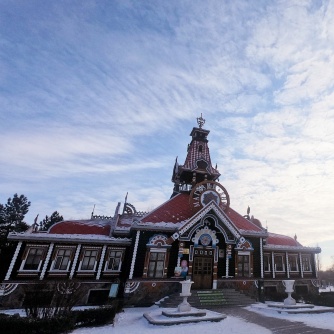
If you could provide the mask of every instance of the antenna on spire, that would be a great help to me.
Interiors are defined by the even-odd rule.
[[[201,112],[201,115],[198,119],[197,117],[197,121],[199,128],[202,128],[205,123],[205,119],[203,119],[202,114]]]
[[[95,205],[94,203],[93,209],[91,214],[91,218],[93,218],[95,209]]]

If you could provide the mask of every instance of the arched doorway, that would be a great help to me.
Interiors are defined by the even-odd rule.
[[[208,249],[196,248],[194,250],[192,281],[194,282],[192,288],[195,289],[212,289],[213,275],[214,251],[213,249]]]

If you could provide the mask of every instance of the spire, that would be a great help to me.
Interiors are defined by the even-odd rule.
[[[216,181],[220,175],[217,169],[212,166],[207,137],[210,131],[203,128],[205,121],[201,113],[200,117],[196,118],[198,126],[193,128],[190,134],[192,139],[187,149],[187,155],[184,164],[182,165],[177,164],[177,170],[175,169],[176,165],[175,163],[174,167],[172,181],[174,184],[174,190],[173,195],[181,190],[181,191],[190,190],[193,185],[204,180],[209,180]]]
[[[197,117],[197,122],[200,129],[202,128],[205,123],[205,119],[203,119],[202,114],[201,112],[201,115],[198,119]]]

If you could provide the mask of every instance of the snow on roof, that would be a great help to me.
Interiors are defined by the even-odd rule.
[[[189,194],[184,193],[180,193],[167,201],[144,217],[138,223],[139,226],[151,226],[180,227],[184,225],[187,221],[193,217],[196,213],[189,204]],[[227,216],[235,226],[242,233],[249,233],[256,234],[265,233],[265,230],[248,220],[230,207],[228,210],[224,211]],[[221,206],[220,210],[224,210]]]
[[[102,235],[109,236],[111,228],[113,224],[113,220],[101,219],[93,219],[89,220],[79,220],[63,221],[53,225],[48,231],[47,233],[52,234],[81,234]]]
[[[291,237],[284,235],[272,233],[268,233],[267,243],[267,246],[272,245],[289,246],[298,247],[302,246],[298,241]]]
[[[266,240],[266,244],[264,245],[264,249],[267,250],[280,250],[311,251],[317,253],[321,253],[321,248],[319,247],[306,247],[300,244],[298,241],[291,237],[284,235],[272,233],[268,233],[268,237]]]
[[[94,242],[92,243],[123,244],[127,244],[131,243],[131,239],[118,237],[118,238],[106,236],[107,235],[87,234],[71,234],[41,233],[35,232],[37,233],[17,233],[13,232],[9,234],[8,238],[12,240],[38,241],[42,242],[47,241],[73,243],[81,242],[85,243],[89,243]]]

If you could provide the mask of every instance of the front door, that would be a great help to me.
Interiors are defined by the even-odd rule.
[[[202,254],[200,254],[196,255],[196,253],[200,253],[200,251],[196,250],[194,258],[193,263],[193,272],[192,279],[194,282],[192,288],[195,289],[211,289],[212,287],[213,262],[212,250],[211,252],[204,252],[206,253],[211,253],[211,255],[203,255],[203,253],[205,253],[201,251]]]

